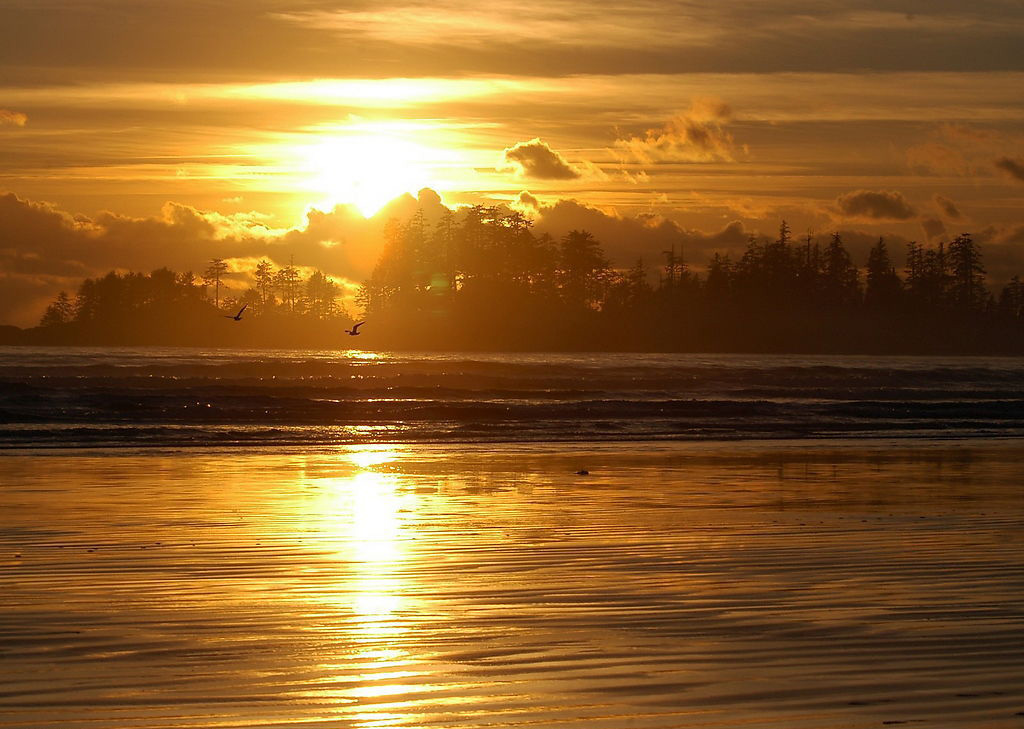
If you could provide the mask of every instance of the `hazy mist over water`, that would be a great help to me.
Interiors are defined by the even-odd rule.
[[[229,445],[238,443],[323,445],[377,442],[497,442],[662,439],[693,440],[726,439],[909,436],[1002,436],[1024,434],[1024,360],[998,357],[924,357],[653,354],[560,354],[400,353],[173,349],[72,349],[11,347],[0,350],[0,446]]]

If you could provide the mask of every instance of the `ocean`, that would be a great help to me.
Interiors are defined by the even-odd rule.
[[[0,448],[235,445],[320,446],[381,442],[433,443],[831,438],[1019,436],[1024,433],[1024,358],[654,354],[554,354],[408,353],[212,350],[165,348],[83,349],[0,347]]]
[[[1024,360],[993,358],[569,354],[520,355],[145,349],[52,349],[0,348],[0,729],[720,729],[871,729],[891,725],[974,729],[1020,729],[1024,720]]]

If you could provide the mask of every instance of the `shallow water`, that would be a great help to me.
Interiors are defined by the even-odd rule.
[[[0,727],[621,727],[861,728],[903,723],[940,727],[1021,727],[1024,720],[1024,446],[1012,441],[921,443],[793,442],[724,444],[368,445],[309,451],[161,450],[11,453],[0,459]]]

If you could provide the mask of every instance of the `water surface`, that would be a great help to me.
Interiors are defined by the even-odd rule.
[[[10,452],[0,460],[0,728],[199,727],[748,727],[854,729],[903,723],[940,727],[1021,727],[1024,716],[1024,497],[1020,488],[1024,451],[1016,442],[799,442],[577,444],[363,445],[323,449],[222,449]]]
[[[0,447],[197,446],[224,444],[312,446],[383,442],[425,443],[760,439],[768,438],[993,437],[1024,436],[1024,359],[991,357],[908,357],[656,354],[562,354],[400,353],[160,349],[79,349],[0,347]]]

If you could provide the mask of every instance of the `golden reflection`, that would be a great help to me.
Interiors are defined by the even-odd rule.
[[[367,469],[394,461],[400,455],[400,451],[392,446],[384,445],[357,447],[347,454],[347,459],[361,469]],[[365,474],[361,474],[355,478],[365,477]]]
[[[403,451],[388,445],[366,445],[345,450],[339,459],[344,475],[320,479],[322,530],[336,546],[336,559],[343,568],[340,583],[325,597],[349,615],[343,620],[344,661],[324,666],[348,685],[333,695],[357,713],[345,714],[360,727],[379,727],[403,724],[406,719],[401,707],[416,701],[403,698],[410,694],[433,690],[428,684],[416,682],[422,675],[406,648],[410,629],[410,588],[402,565],[407,560],[413,522],[416,514],[416,492],[402,489],[401,475],[390,470]]]
[[[349,359],[360,361],[374,361],[384,359],[385,355],[379,353],[361,350],[348,350],[341,355],[347,359]]]

